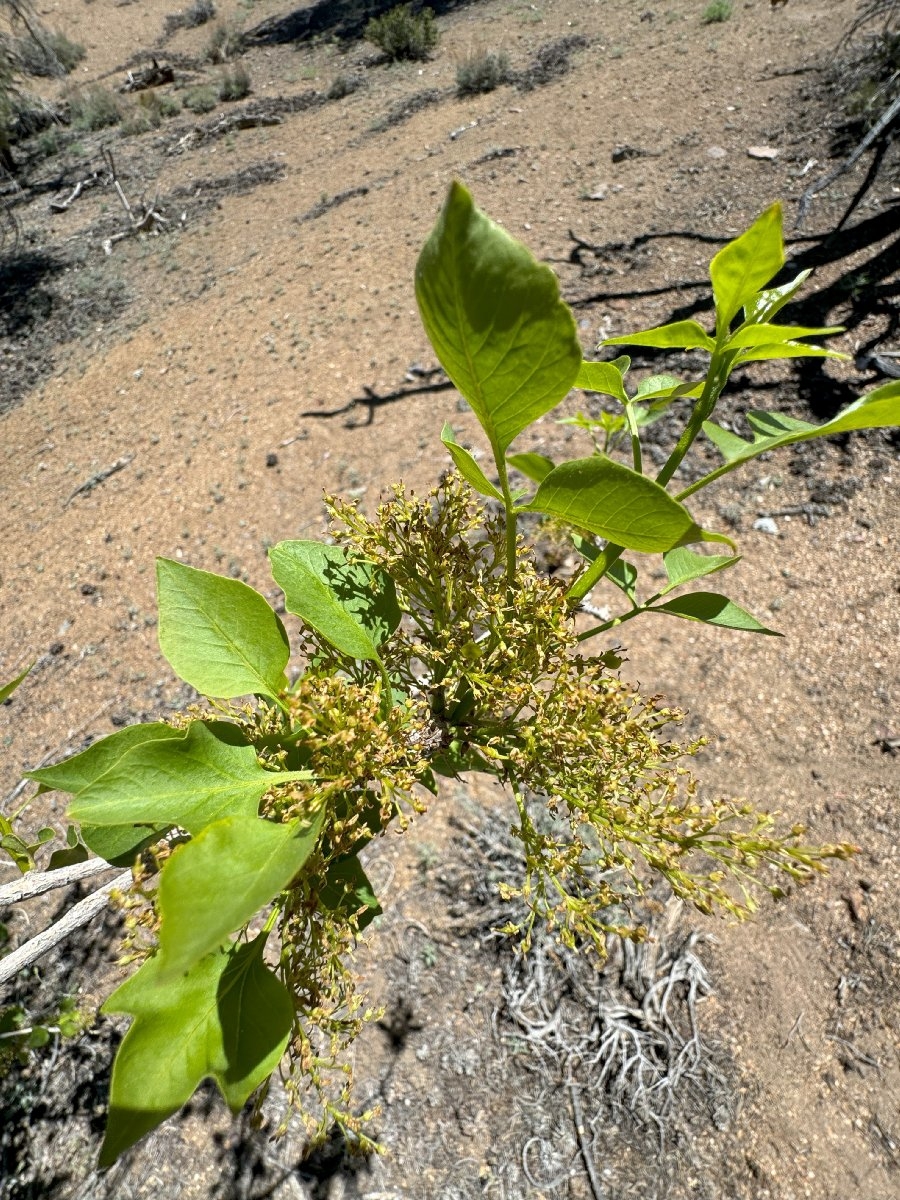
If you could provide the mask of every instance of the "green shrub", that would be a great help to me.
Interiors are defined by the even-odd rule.
[[[721,23],[726,22],[732,16],[733,6],[731,0],[711,0],[711,2],[704,11],[701,20],[701,24]]]
[[[224,101],[235,101],[243,99],[251,93],[251,81],[249,73],[243,65],[239,64],[232,69],[224,71],[219,84],[219,98]]]
[[[182,28],[194,28],[204,25],[216,15],[216,7],[212,0],[196,0],[186,10],[176,13],[165,16],[164,29],[167,38]]]
[[[457,93],[460,96],[472,95],[489,92],[511,80],[509,60],[505,52],[495,52],[475,53],[468,56],[459,66],[456,73]]]
[[[207,85],[193,87],[185,92],[183,100],[183,107],[196,114],[204,114],[213,110],[217,105],[219,98],[218,92],[214,87]]]
[[[218,24],[213,30],[205,52],[206,59],[211,63],[220,64],[230,62],[243,52],[245,44],[243,36],[240,31],[233,26],[225,24]]]
[[[417,261],[415,295],[434,353],[479,422],[483,467],[446,424],[440,438],[456,470],[426,497],[398,486],[374,514],[331,497],[329,541],[290,540],[269,547],[271,571],[298,626],[299,674],[288,674],[291,649],[283,622],[264,597],[242,582],[167,559],[157,560],[159,648],[177,675],[208,702],[160,721],[121,729],[63,762],[28,772],[29,780],[72,795],[70,851],[137,868],[124,950],[136,969],[105,1002],[104,1011],[134,1018],[114,1064],[103,1167],[183,1105],[204,1079],[214,1079],[234,1113],[276,1069],[312,1134],[321,1115],[365,1150],[370,1145],[352,1108],[349,1068],[336,1070],[366,1018],[350,959],[360,933],[382,910],[359,853],[391,826],[403,830],[437,790],[437,777],[480,771],[504,787],[521,864],[520,879],[498,885],[510,908],[504,929],[527,952],[536,922],[546,923],[565,946],[604,957],[607,935],[646,938],[638,899],[654,879],[701,912],[744,918],[756,911],[755,887],[776,896],[855,851],[850,845],[809,845],[801,825],[780,829],[771,814],[702,793],[689,765],[704,739],[675,740],[671,728],[682,716],[619,678],[622,657],[610,639],[639,614],[771,637],[775,632],[707,583],[741,561],[731,535],[701,527],[684,501],[740,465],[803,440],[899,424],[900,381],[878,387],[820,426],[772,411],[746,413],[748,438],[711,420],[730,375],[756,360],[835,356],[809,339],[838,331],[776,322],[809,274],[771,288],[785,261],[781,207],[775,203],[710,263],[715,318],[704,324],[691,318],[607,339],[601,344],[704,353],[703,378],[658,374],[634,384],[629,356],[585,362],[575,322],[550,269],[479,211],[465,188],[456,183]],[[584,454],[564,462],[510,448],[576,388],[602,404],[563,422],[582,432]],[[527,533],[535,515],[567,527],[579,566],[567,581],[540,572]],[[667,410],[684,427],[663,465],[648,462],[642,432]],[[584,628],[573,619],[604,578],[620,596],[614,616],[594,610],[595,626]],[[28,844],[0,817],[1,848],[26,872],[47,839]],[[675,473],[701,434],[718,464],[685,486]],[[1,703],[29,672],[0,687]],[[715,542],[717,555],[688,548]]]
[[[122,112],[119,99],[108,89],[98,85],[74,92],[70,99],[70,113],[73,128],[84,131],[92,131],[118,124],[122,117]]]
[[[414,12],[410,3],[405,3],[379,17],[369,20],[365,30],[365,38],[381,49],[391,61],[409,60],[414,61],[426,60],[437,44],[439,36],[432,9],[426,8],[418,13]]]
[[[38,77],[56,77],[62,74],[68,74],[85,58],[86,52],[83,45],[73,42],[63,34],[56,32],[44,32],[39,37],[24,37],[15,40],[13,53],[22,71],[26,74]]]
[[[51,33],[49,37],[49,47],[67,75],[86,57],[86,51],[84,45],[72,41],[61,33]]]

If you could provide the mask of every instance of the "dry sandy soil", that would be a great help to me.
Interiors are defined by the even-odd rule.
[[[445,418],[477,445],[477,426],[452,392],[412,372],[436,366],[414,308],[413,263],[453,177],[466,181],[481,206],[556,268],[589,351],[599,338],[703,308],[705,266],[715,246],[684,236],[631,243],[647,232],[733,237],[772,199],[783,199],[790,229],[803,187],[830,167],[843,116],[824,71],[857,8],[855,0],[738,0],[727,23],[702,25],[703,0],[483,0],[442,13],[440,47],[429,63],[385,66],[365,42],[255,43],[244,56],[254,95],[201,117],[184,112],[143,135],[61,132],[49,158],[33,139],[18,148],[23,192],[9,196],[22,231],[15,269],[2,262],[0,389],[0,679],[38,659],[34,673],[0,715],[0,796],[14,792],[21,771],[186,700],[155,644],[154,554],[241,576],[275,600],[264,553],[272,541],[322,532],[322,489],[351,493],[370,506],[394,478],[430,487],[447,464],[437,435]],[[303,1164],[300,1133],[273,1144],[204,1095],[104,1179],[92,1171],[115,1028],[104,1019],[77,1045],[4,1080],[1,1197],[450,1197],[673,1197],[890,1200],[900,1194],[900,927],[896,737],[900,682],[900,455],[896,439],[881,433],[780,455],[702,494],[699,517],[735,527],[745,556],[729,592],[787,634],[778,642],[661,620],[628,627],[629,674],[690,712],[688,728],[711,739],[699,769],[707,789],[779,809],[821,841],[850,840],[861,848],[855,860],[741,927],[682,913],[712,987],[697,1010],[717,1086],[678,1101],[663,1139],[588,1090],[576,1093],[518,1034],[509,1009],[513,956],[482,935],[484,847],[504,827],[505,801],[486,790],[450,788],[404,839],[380,843],[371,866],[387,911],[362,952],[360,970],[388,1014],[357,1048],[360,1104],[381,1100],[375,1130],[388,1152],[370,1163],[347,1162],[339,1145]],[[889,154],[840,240],[792,244],[795,261],[822,264],[802,315],[816,324],[849,323],[833,344],[852,360],[810,372],[763,370],[737,383],[731,413],[767,406],[821,419],[879,378],[858,351],[897,348],[897,162]],[[40,16],[88,48],[74,78],[116,86],[159,40],[172,1],[46,0]],[[573,37],[566,73],[530,89],[509,85],[475,99],[455,97],[456,66],[471,51],[504,49],[520,73],[546,44]],[[37,1003],[64,984],[95,1003],[114,982],[115,940],[96,932],[20,989]],[[99,170],[106,145],[131,203],[153,199],[168,222],[162,235],[101,243],[126,226],[107,176],[55,215],[47,207]],[[179,31],[158,52],[177,67],[173,95],[218,73],[201,59],[210,27]],[[865,178],[867,158],[814,201],[803,234],[828,233]],[[270,0],[220,9],[246,29],[288,11]],[[235,112],[279,114],[281,123],[221,132],[216,123]],[[533,444],[550,450],[566,436],[548,417]],[[5,914],[12,938],[28,936],[30,918],[20,909]],[[362,83],[342,99],[324,99],[338,75]],[[774,161],[747,156],[754,145],[778,149]],[[41,818],[63,822],[51,796]],[[778,534],[752,528],[768,514]]]

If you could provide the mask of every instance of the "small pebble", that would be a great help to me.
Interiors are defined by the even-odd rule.
[[[778,526],[774,519],[770,517],[762,517],[754,521],[753,526],[753,530],[777,537],[779,531]]]
[[[278,464],[278,455],[274,452],[269,452],[266,456],[265,464],[267,468],[275,468]]]

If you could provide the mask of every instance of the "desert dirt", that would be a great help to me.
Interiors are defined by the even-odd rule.
[[[449,419],[463,442],[481,446],[475,419],[440,380],[414,305],[413,264],[453,178],[466,182],[480,206],[555,268],[589,352],[599,339],[694,312],[706,321],[704,278],[715,243],[669,233],[729,239],[778,198],[790,232],[802,191],[847,150],[841,88],[825,84],[856,0],[738,0],[728,22],[701,24],[702,0],[487,0],[440,7],[441,43],[430,62],[387,66],[365,41],[257,42],[243,56],[253,95],[196,117],[186,110],[145,134],[64,131],[46,158],[33,138],[19,147],[21,192],[6,193],[21,229],[16,258],[0,262],[0,681],[37,659],[35,671],[0,714],[0,796],[12,795],[25,769],[59,758],[133,720],[154,718],[189,701],[155,643],[154,555],[241,577],[276,601],[264,554],[274,541],[323,533],[322,491],[353,495],[371,509],[393,479],[427,490],[448,465],[438,435]],[[696,497],[700,522],[733,529],[745,559],[730,575],[728,594],[786,635],[767,639],[652,618],[623,629],[628,677],[686,709],[688,731],[710,739],[697,770],[710,793],[744,797],[808,826],[812,841],[853,841],[859,855],[741,926],[683,911],[667,937],[701,962],[709,993],[695,1008],[711,1070],[673,1103],[668,1125],[643,1127],[528,1041],[510,1000],[523,986],[512,951],[490,935],[497,907],[489,881],[510,815],[509,800],[486,785],[450,785],[403,838],[385,837],[369,862],[385,912],[364,940],[358,970],[386,1013],[355,1048],[359,1106],[382,1105],[372,1127],[386,1154],[359,1162],[334,1144],[305,1159],[302,1130],[274,1143],[205,1092],[105,1177],[93,1171],[112,1049],[122,1027],[103,1017],[85,1036],[0,1081],[0,1198],[16,1197],[477,1197],[890,1200],[900,1194],[900,923],[896,738],[900,735],[900,444],[879,432],[801,447],[752,464]],[[821,421],[881,378],[864,352],[897,349],[897,154],[889,155],[838,239],[791,243],[794,262],[819,266],[797,318],[849,327],[830,342],[850,359],[798,370],[762,366],[733,384],[730,416],[756,406]],[[39,85],[50,100],[74,82],[116,86],[153,51],[177,67],[173,95],[221,73],[202,59],[211,26],[179,31],[159,45],[171,1],[54,0],[39,15],[88,50],[69,82]],[[66,987],[94,1007],[116,982],[114,917],[13,990],[39,1007]],[[456,67],[471,52],[504,49],[517,73],[559,39],[565,70],[529,89],[511,84],[472,99],[455,96]],[[832,231],[867,175],[868,157],[813,200],[802,235]],[[101,245],[127,225],[100,154],[107,147],[135,212],[155,198],[164,231]],[[548,416],[522,449],[576,451],[575,433]],[[247,30],[288,11],[269,0],[219,9]],[[578,987],[547,982],[547,1016],[572,1011]],[[49,909],[12,909],[2,918],[18,942]],[[33,821],[64,827],[64,797],[47,795]],[[239,112],[278,117],[280,123],[222,130],[220,121]],[[47,208],[96,171],[102,174],[61,213]],[[325,98],[338,75],[361,83],[341,99]],[[689,373],[697,361],[675,355],[671,367]],[[775,148],[776,158],[750,157],[749,147]]]

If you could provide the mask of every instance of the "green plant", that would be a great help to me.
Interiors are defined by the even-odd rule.
[[[425,8],[420,12],[415,12],[411,3],[404,3],[382,15],[371,19],[365,29],[365,38],[379,48],[392,61],[410,60],[415,61],[425,61],[437,44],[439,36],[433,12],[430,8]]]
[[[457,92],[459,96],[472,95],[489,92],[512,80],[508,56],[504,51],[494,52],[474,53],[470,55],[458,66],[456,74]]]
[[[79,131],[94,131],[117,124],[122,119],[122,112],[119,100],[110,90],[99,85],[95,85],[86,89],[73,92],[69,101],[72,126]]]
[[[243,64],[239,64],[234,67],[224,71],[219,83],[219,98],[224,101],[236,101],[246,98],[252,90],[250,76]]]
[[[245,48],[245,41],[241,31],[232,25],[220,23],[214,27],[206,49],[206,57],[209,62],[216,64],[224,64],[239,56]]]
[[[183,107],[196,114],[200,115],[212,111],[216,106],[219,100],[219,93],[213,86],[199,86],[186,90],[183,97]]]
[[[729,20],[732,15],[733,9],[732,0],[711,0],[701,16],[701,24],[723,23]]]
[[[315,1131],[331,1120],[364,1144],[364,1117],[353,1116],[344,1051],[367,1015],[347,961],[357,937],[381,910],[359,855],[392,824],[405,829],[441,776],[483,771],[507,786],[522,856],[521,883],[501,886],[511,911],[506,930],[527,951],[536,920],[546,922],[565,944],[603,952],[607,934],[643,938],[636,901],[657,878],[699,909],[744,917],[755,911],[757,887],[776,894],[853,852],[848,845],[810,846],[800,826],[780,830],[773,816],[727,800],[703,799],[687,764],[703,741],[676,742],[671,732],[680,715],[620,680],[616,650],[584,654],[584,643],[645,612],[771,635],[758,620],[722,594],[691,587],[739,561],[730,536],[700,527],[684,503],[695,491],[759,455],[804,439],[899,423],[900,382],[877,388],[821,427],[771,412],[749,414],[750,442],[710,420],[731,371],[752,361],[833,354],[806,339],[835,331],[780,325],[773,320],[808,276],[768,287],[784,264],[780,207],[774,206],[711,261],[715,330],[687,319],[606,342],[706,352],[710,366],[701,378],[656,377],[628,389],[628,358],[584,362],[573,319],[551,271],[477,209],[467,191],[456,183],[416,265],[416,294],[425,328],[442,365],[477,417],[491,450],[491,477],[445,425],[441,438],[456,468],[428,497],[411,496],[400,484],[372,518],[340,499],[327,500],[333,542],[287,541],[269,548],[270,565],[288,611],[301,620],[297,682],[286,677],[291,648],[281,620],[261,595],[242,582],[160,558],[157,565],[160,647],[177,674],[207,699],[171,721],[126,727],[64,762],[28,773],[43,788],[71,793],[70,815],[88,848],[111,863],[134,867],[124,960],[140,965],[103,1006],[133,1018],[114,1063],[103,1163],[107,1164],[181,1106],[204,1078],[213,1078],[232,1109],[238,1110],[280,1064],[290,1100]],[[510,453],[515,440],[576,387],[610,399],[610,412],[573,421],[594,440],[593,453],[558,464],[536,453]],[[534,514],[569,528],[582,565],[565,585],[538,573],[521,526]],[[681,437],[655,479],[645,475],[640,433],[653,418],[684,398],[692,403]],[[667,488],[694,440],[702,435],[722,457],[721,466],[673,495]],[[574,619],[593,586],[605,577],[625,595],[621,614],[586,629]],[[644,596],[636,555],[661,555],[666,583]],[[715,555],[689,548],[704,541],[728,548]],[[533,819],[536,798],[555,820]]]
[[[216,13],[216,8],[213,0],[196,0],[189,7],[182,11],[167,15],[164,22],[164,29],[166,37],[172,36],[176,32],[183,28],[193,28],[201,26],[212,20]]]

